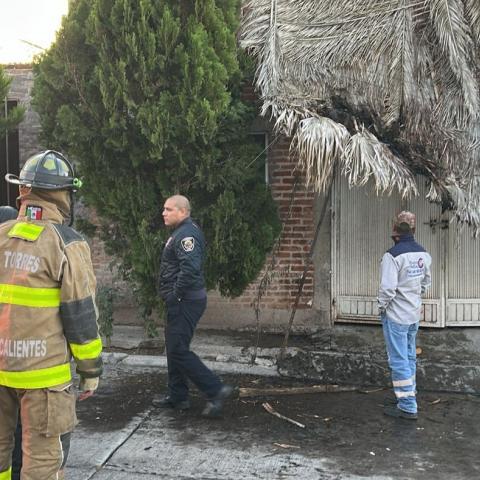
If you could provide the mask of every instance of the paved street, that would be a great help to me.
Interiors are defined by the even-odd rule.
[[[151,397],[165,390],[165,372],[158,369],[107,364],[105,376],[97,396],[80,404],[78,411],[80,423],[74,435],[67,471],[67,480],[180,479],[220,480],[261,479],[272,480],[290,478],[327,480],[380,479],[464,480],[480,478],[480,460],[478,454],[480,445],[479,396],[427,393],[420,395],[420,416],[418,422],[395,420],[382,415],[382,402],[388,392],[384,390],[367,393],[354,392],[237,399],[228,403],[223,419],[209,420],[199,417],[204,401],[194,392],[192,409],[188,412],[162,411],[151,407]],[[224,378],[243,387],[301,386],[300,381],[260,376],[226,374]],[[269,402],[278,412],[305,425],[301,428],[266,412],[262,406],[265,401]]]

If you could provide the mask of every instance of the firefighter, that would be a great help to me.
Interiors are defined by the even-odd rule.
[[[20,196],[17,200],[19,215],[17,220],[0,224],[0,410],[3,418],[0,424],[0,479],[11,479],[11,459],[18,410],[21,416],[23,444],[22,480],[45,480],[62,479],[69,448],[70,436],[76,423],[75,403],[70,364],[73,355],[80,378],[80,401],[90,397],[97,388],[102,369],[101,349],[94,296],[96,284],[88,245],[79,233],[65,224],[66,219],[73,221],[73,194],[82,184],[75,176],[72,166],[62,154],[51,150],[35,155],[27,160],[18,178],[10,173],[5,176],[7,182],[19,185]]]

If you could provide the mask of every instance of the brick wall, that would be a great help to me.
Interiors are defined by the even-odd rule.
[[[260,305],[261,309],[276,310],[290,310],[294,302],[298,289],[299,282],[304,270],[305,257],[309,251],[315,227],[315,217],[314,206],[315,196],[313,192],[305,189],[303,176],[301,176],[292,201],[293,186],[295,181],[293,173],[298,161],[290,155],[290,139],[280,136],[276,138],[273,133],[270,141],[273,142],[268,151],[268,159],[270,183],[272,195],[278,206],[280,219],[284,225],[277,252],[273,278],[261,300]],[[233,299],[225,299],[216,294],[210,294],[209,302],[210,308],[216,309],[221,306],[233,308],[249,309],[253,318],[252,304],[258,295],[258,286],[265,273],[265,267],[257,279],[246,290],[240,297]],[[310,309],[314,291],[313,266],[309,267],[298,309]],[[268,256],[266,266],[271,263],[272,257]]]
[[[267,151],[267,159],[269,175],[269,183],[273,197],[277,205],[283,228],[275,258],[274,269],[276,273],[266,292],[262,297],[261,307],[284,309],[290,308],[297,294],[299,281],[303,273],[306,255],[309,251],[314,232],[315,210],[315,194],[310,190],[305,188],[305,179],[303,173],[297,170],[297,158],[290,154],[290,147],[291,139],[273,132],[272,125],[264,120],[257,119],[262,125],[254,125],[254,129],[267,131],[269,136],[269,147]],[[313,268],[311,265],[307,273],[299,308],[308,308],[314,293],[314,281]],[[246,306],[250,306],[257,296],[258,286],[265,273],[265,267],[256,281],[249,286],[242,296],[232,302]],[[252,85],[245,85],[243,89],[242,98],[256,104],[260,108],[258,97]],[[269,256],[265,266],[272,265],[272,256]],[[296,181],[297,185],[294,193],[294,185]]]

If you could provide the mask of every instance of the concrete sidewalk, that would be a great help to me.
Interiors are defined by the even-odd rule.
[[[197,330],[191,348],[212,368],[220,372],[269,376],[279,376],[316,381],[320,383],[376,387],[390,387],[390,372],[388,368],[382,331],[379,326],[348,326],[336,325],[333,329],[325,330],[309,336],[292,336],[284,359],[278,361],[279,347],[283,342],[283,335],[268,333],[260,334],[258,349],[254,347],[257,341],[255,332]],[[442,330],[422,329],[418,335],[417,381],[419,388],[429,391],[442,391],[464,393],[480,393],[480,334],[477,330],[455,329]],[[142,327],[136,326],[116,325],[112,339],[112,353],[104,354],[107,362],[142,367],[166,367],[162,337],[153,340],[146,338]]]
[[[222,332],[198,329],[191,345],[192,350],[211,368],[221,373],[241,374],[263,376],[279,376],[276,359],[279,348],[258,348],[256,357],[253,362],[253,349],[250,344],[252,335],[226,331]],[[142,327],[121,325],[114,327],[114,333],[111,339],[111,346],[104,351],[103,358],[106,363],[123,366],[153,368],[166,368],[167,364],[162,338],[151,339],[147,338]]]

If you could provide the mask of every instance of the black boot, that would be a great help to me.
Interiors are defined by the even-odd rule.
[[[168,408],[176,410],[188,410],[190,407],[190,403],[188,399],[179,401],[173,399],[168,395],[161,398],[153,399],[152,401],[152,405],[159,408]]]
[[[202,413],[202,416],[212,418],[220,416],[223,408],[224,402],[234,394],[237,390],[236,388],[230,385],[224,385],[216,395],[207,401],[207,403]]]
[[[410,413],[400,409],[396,406],[392,405],[389,405],[384,407],[384,414],[388,416],[410,420],[416,420],[419,418],[418,417],[417,413]]]

